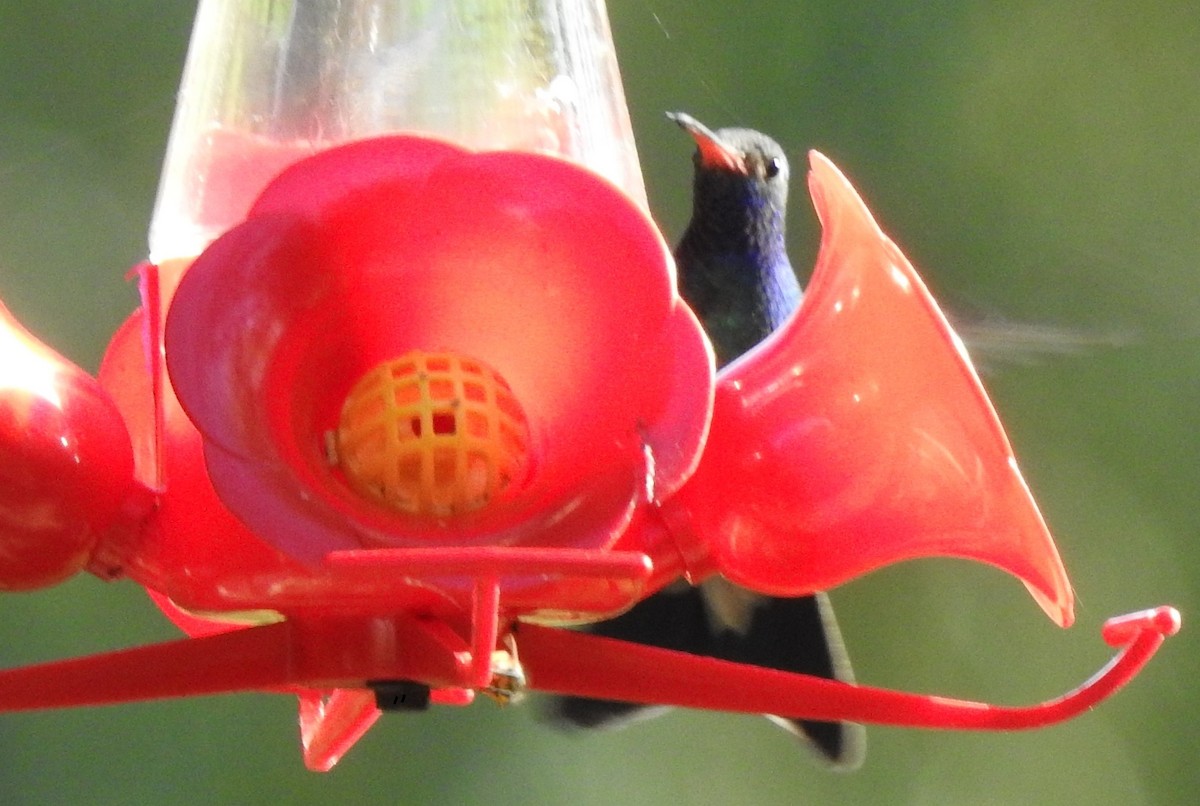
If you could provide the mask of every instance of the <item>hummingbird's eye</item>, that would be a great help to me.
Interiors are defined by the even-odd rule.
[[[766,165],[765,174],[768,179],[776,177],[781,172],[781,160],[778,158],[771,158]]]

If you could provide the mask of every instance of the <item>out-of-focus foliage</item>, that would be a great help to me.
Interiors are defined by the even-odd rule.
[[[1109,615],[1166,602],[1200,614],[1200,167],[1200,19],[1181,4],[798,2],[791,0],[610,0],[610,10],[654,212],[672,240],[688,216],[691,144],[661,113],[680,108],[715,126],[742,124],[765,130],[788,147],[795,165],[815,146],[839,162],[948,308],[988,321],[1028,322],[1083,342],[1082,350],[1029,363],[1004,364],[986,380],[1053,530],[1079,593],[1078,625],[1067,633],[1053,628],[1010,577],[965,563],[925,561],[888,569],[833,593],[851,653],[864,682],[1013,703],[1056,695],[1092,672],[1106,657],[1098,626]],[[263,695],[0,717],[0,799],[7,803],[628,803],[1167,804],[1188,802],[1200,789],[1195,717],[1200,710],[1200,656],[1188,625],[1130,689],[1078,721],[1039,733],[979,735],[872,729],[866,767],[847,777],[816,768],[784,735],[759,718],[680,713],[619,733],[593,737],[561,736],[537,723],[532,706],[500,711],[489,704],[384,719],[329,777],[306,773],[299,761],[293,702]],[[32,330],[92,370],[113,330],[136,303],[123,271],[140,258],[192,15],[193,4],[152,0],[91,4],[0,2],[0,294]],[[0,664],[11,665],[174,637],[136,587],[81,578],[51,592],[0,599]],[[792,197],[794,262],[810,266],[817,230],[799,180]]]

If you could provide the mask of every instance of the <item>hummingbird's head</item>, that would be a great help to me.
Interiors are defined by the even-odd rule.
[[[789,175],[789,164],[782,148],[776,141],[761,132],[745,128],[725,128],[713,131],[686,113],[674,112],[666,115],[692,136],[696,143],[694,193],[695,214],[710,220],[712,224],[782,231],[786,209]],[[745,222],[737,221],[743,216],[749,217]]]

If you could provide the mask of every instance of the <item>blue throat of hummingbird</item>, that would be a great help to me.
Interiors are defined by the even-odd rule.
[[[750,178],[723,172],[715,173],[712,168],[698,167],[694,183],[694,199],[693,216],[685,238],[712,254],[740,255],[762,265],[790,265],[786,251],[786,195]]]
[[[772,138],[751,129],[727,128],[714,132],[686,114],[676,113],[669,116],[692,136],[698,146],[694,157],[693,216],[675,252],[681,294],[697,314],[713,344],[721,367],[760,343],[788,319],[800,304],[801,290],[786,251],[786,213],[789,167],[782,148]]]

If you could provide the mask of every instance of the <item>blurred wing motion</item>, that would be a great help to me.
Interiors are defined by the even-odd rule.
[[[1046,324],[1010,321],[998,318],[980,318],[958,315],[951,317],[955,330],[961,335],[977,368],[984,374],[1000,371],[1007,366],[1034,366],[1054,358],[1083,355],[1099,350],[1121,348],[1136,343],[1138,336],[1133,331],[1117,329],[1099,331]]]

